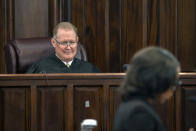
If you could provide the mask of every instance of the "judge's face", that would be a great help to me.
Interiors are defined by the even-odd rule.
[[[77,51],[78,37],[75,32],[75,31],[71,29],[67,30],[59,28],[57,32],[56,37],[51,39],[52,44],[55,49],[55,50],[57,57],[63,61],[68,62],[72,60],[73,60],[73,59],[76,55]]]

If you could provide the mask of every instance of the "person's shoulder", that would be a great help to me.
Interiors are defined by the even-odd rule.
[[[44,69],[46,67],[52,65],[50,66],[55,65],[51,63],[54,63],[56,60],[55,55],[51,55],[38,61],[34,63],[27,69],[26,73],[38,73],[42,72],[42,67]]]
[[[141,101],[133,100],[135,101],[123,102],[121,103],[119,108],[118,108],[117,112],[115,116],[115,131],[120,131],[122,128],[127,131],[133,128],[136,128],[133,130],[135,131],[135,129],[140,130],[141,130],[139,125],[138,127],[138,124],[142,124],[140,125],[145,126],[150,124],[154,124],[154,120],[152,115],[147,112],[145,108],[146,104]],[[148,123],[149,122],[151,123]],[[152,126],[153,128],[153,125]]]
[[[142,113],[140,112],[152,114],[153,110],[151,106],[145,102],[140,100],[132,100],[130,101],[121,103],[120,106],[119,110],[121,111],[119,112],[126,112],[132,114],[138,113],[138,112]]]
[[[57,59],[57,57],[53,54],[51,55],[49,55],[49,56],[42,59],[37,62],[37,64],[46,63],[53,61],[56,61]]]
[[[121,122],[121,120],[126,121],[128,121],[133,120],[133,121],[137,119],[144,120],[148,119],[150,121],[152,120],[153,121],[155,120],[154,115],[151,111],[150,107],[148,107],[148,105],[144,104],[146,103],[139,100],[132,100],[134,101],[125,102],[121,103],[118,109],[116,116]]]
[[[92,65],[90,62],[79,59],[78,58],[74,58],[74,60],[76,63],[85,64],[91,64]]]
[[[138,114],[140,114],[142,116],[148,116],[148,118],[154,121],[159,121],[161,123],[158,115],[154,109],[151,104],[150,104],[146,101],[141,100],[139,99],[135,99],[137,100],[133,100],[128,102],[123,103],[123,106],[121,108],[121,112],[127,112],[128,115],[129,113],[129,117],[132,116],[132,117]]]
[[[87,68],[91,71],[89,72],[96,73],[100,73],[101,72],[99,68],[95,65],[87,61],[81,60],[76,58],[74,59],[75,63],[76,63],[82,67]]]
[[[145,100],[135,99],[137,100],[133,100],[132,103],[133,107],[134,105],[135,110],[137,110],[141,109],[141,112],[143,110],[148,111],[152,111],[153,109],[151,105]]]
[[[123,102],[121,103],[115,116],[115,131],[120,131],[123,127],[123,129],[128,130],[134,129],[134,131],[139,130],[144,130],[148,131],[155,130],[159,130],[161,131],[165,129],[161,121],[156,113],[150,105],[144,101],[134,99],[136,100],[131,100],[127,102]]]

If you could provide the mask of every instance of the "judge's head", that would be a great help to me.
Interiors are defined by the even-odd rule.
[[[53,37],[51,38],[51,42],[55,50],[57,57],[63,61],[68,62],[72,60],[76,56],[77,50],[78,41],[77,28],[72,24],[68,22],[62,22],[58,24],[57,24],[53,30]]]
[[[138,96],[149,99],[152,99],[156,97],[160,98],[160,99],[162,103],[169,99],[173,94],[173,90],[174,90],[176,85],[179,81],[178,80],[178,74],[180,70],[180,65],[178,61],[168,50],[158,47],[148,47],[141,50],[134,55],[131,61],[127,71],[127,75],[126,78],[122,87],[122,99],[125,101],[135,96]]]

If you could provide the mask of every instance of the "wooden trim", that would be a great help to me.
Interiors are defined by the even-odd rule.
[[[63,107],[65,108],[63,109],[68,108],[69,113],[68,111],[67,113],[67,120],[66,118],[67,122],[66,120],[67,124],[67,130],[69,131],[73,131],[74,130],[73,126],[74,128],[74,118],[73,120],[74,116],[74,89],[72,84],[69,84],[67,88],[67,94],[66,92],[67,98],[66,97],[67,105],[70,105],[66,107]]]
[[[104,125],[103,127],[105,127],[104,129],[105,131],[109,131],[112,129],[110,128],[111,122],[109,118],[109,112],[110,114],[109,109],[110,109],[109,100],[110,102],[109,95],[110,97],[109,92],[110,92],[109,85],[105,84],[107,85],[104,85],[103,92],[103,105],[106,105],[104,107],[103,118],[102,122],[104,123],[100,123]]]
[[[30,126],[31,130],[32,131],[37,131],[38,130],[37,123],[37,119],[38,121],[37,116],[38,116],[37,109],[37,89],[35,85],[32,85],[31,88],[31,97],[30,95],[31,101],[31,108],[30,106],[31,110],[31,128]]]
[[[148,16],[148,0],[143,0],[142,4],[143,4],[142,8],[144,9],[142,9],[143,13],[142,11],[143,17],[142,16],[143,25],[142,23],[143,28],[142,26],[143,30],[143,34],[142,37],[143,41],[142,42],[142,46],[145,47],[147,46],[147,37],[148,33],[147,35],[148,27],[147,28],[148,24],[148,20],[147,22]]]
[[[4,80],[2,79],[9,80],[15,80],[13,79],[22,80],[34,79],[39,80],[46,79],[47,76],[47,79],[51,80],[52,79],[58,79],[62,80],[67,79],[77,79],[75,78],[84,79],[88,79],[86,78],[93,79],[102,78],[102,79],[106,78],[115,79],[124,78],[125,74],[126,73],[63,73],[59,74],[0,74],[0,80]]]
[[[61,12],[60,14],[62,8],[61,7],[63,6],[59,5],[63,3],[59,1],[61,0],[49,0],[48,3],[48,14],[49,18],[48,16],[49,21],[48,19],[49,25],[48,23],[49,27],[48,28],[49,34],[52,38],[53,27],[54,28],[57,24],[58,23],[62,20]]]
[[[15,36],[15,24],[14,26],[15,20],[14,22],[15,18],[15,14],[14,16],[15,9],[14,6],[15,8],[14,0],[8,0],[7,3],[7,24],[8,22],[7,28],[8,32],[7,33],[7,41],[6,42],[9,40],[13,40]]]
[[[93,87],[99,87],[99,94],[97,98],[98,106],[96,109],[99,109],[100,117],[97,117],[99,122],[99,128],[110,131],[112,127],[114,116],[115,111],[120,101],[117,101],[121,98],[117,95],[120,95],[117,89],[121,84],[125,77],[125,73],[102,73],[98,74],[94,73],[90,74],[82,73],[83,74],[78,73],[74,74],[0,74],[0,87],[6,90],[8,88],[26,88],[25,91],[25,112],[25,130],[31,130],[33,131],[42,128],[38,126],[45,125],[47,120],[43,119],[41,120],[42,124],[38,123],[40,114],[46,114],[43,112],[39,112],[38,107],[39,103],[38,100],[38,96],[42,98],[44,94],[38,94],[37,87],[43,88],[60,87],[64,90],[63,101],[60,110],[63,117],[63,123],[62,128],[65,130],[75,130],[76,128],[75,123],[79,124],[76,119],[74,119],[78,117],[73,115],[83,112],[75,105],[75,87],[85,87],[85,91],[92,90]],[[167,105],[168,112],[165,114],[168,116],[161,116],[166,119],[170,118],[168,127],[170,131],[176,130],[177,131],[183,131],[186,125],[184,118],[186,118],[184,110],[185,110],[185,106],[186,94],[184,94],[185,87],[194,87],[196,84],[196,73],[180,73],[180,78],[183,82],[183,87],[178,87],[175,96],[175,102],[173,98]],[[157,111],[163,115],[160,111],[162,111],[159,104],[157,109]],[[3,121],[1,118],[0,129],[4,128],[3,125]],[[3,92],[0,92],[0,95],[3,99]],[[17,95],[11,94],[12,96],[17,98]],[[5,101],[0,101],[0,105],[4,105],[1,104]],[[4,112],[3,107],[0,110]],[[87,114],[78,114],[80,115],[89,115]],[[76,114],[75,111],[80,111]],[[62,117],[57,119],[62,120]],[[105,105],[101,107],[100,105]],[[79,97],[76,99],[80,99]],[[43,126],[44,130],[45,126]]]

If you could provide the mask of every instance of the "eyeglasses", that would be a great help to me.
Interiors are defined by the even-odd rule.
[[[54,38],[57,43],[64,46],[71,46],[69,47],[75,46],[77,42],[73,41],[64,41],[60,42]]]
[[[181,80],[177,79],[174,83],[174,85],[172,89],[175,91],[177,90],[175,89],[183,84]]]

